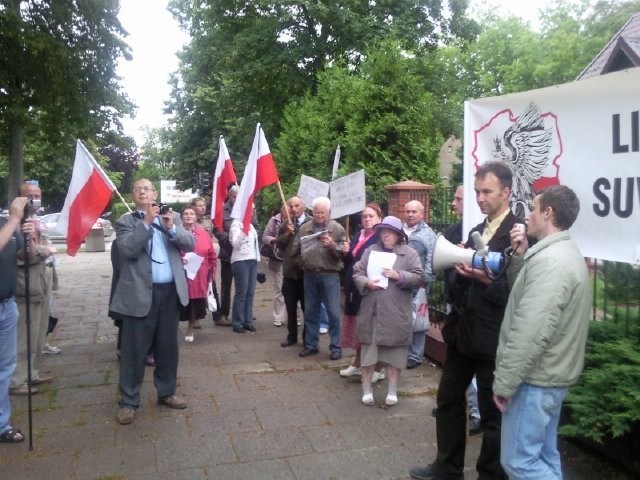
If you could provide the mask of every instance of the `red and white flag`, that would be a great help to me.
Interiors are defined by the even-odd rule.
[[[237,179],[232,162],[222,135],[221,134],[219,142],[219,154],[213,178],[213,184],[211,212],[211,217],[216,226],[221,230],[223,229],[224,202],[227,194],[227,188],[229,184],[237,182]]]
[[[232,210],[232,217],[241,220],[243,224],[243,230],[246,235],[249,230],[252,214],[254,194],[268,185],[279,182],[278,174],[275,166],[274,161],[262,129],[258,123],[253,144],[240,186],[237,197]]]
[[[112,192],[117,189],[82,143],[78,139],[72,176],[65,202],[58,221],[58,226],[61,232],[66,232],[67,240],[67,255],[75,256],[85,238],[96,221],[103,212],[111,198]]]

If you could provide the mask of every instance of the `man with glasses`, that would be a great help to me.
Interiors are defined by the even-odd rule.
[[[330,217],[331,201],[326,197],[316,197],[312,203],[313,219],[301,226],[294,240],[292,255],[300,254],[301,264],[304,271],[303,280],[304,289],[305,321],[304,346],[299,353],[300,358],[318,354],[319,331],[321,318],[321,302],[325,305],[329,316],[330,360],[339,360],[342,356],[340,344],[341,327],[340,320],[340,272],[343,268],[342,255],[342,244],[346,238],[344,228]]]
[[[53,256],[56,250],[47,244],[45,227],[38,221],[36,213],[41,204],[42,192],[37,180],[29,180],[20,186],[20,196],[28,198],[27,216],[30,222],[34,224],[34,230],[30,238],[29,250],[35,253],[28,263],[29,287],[29,301],[31,380],[31,395],[39,392],[36,386],[51,382],[54,376],[40,374],[40,361],[42,357],[42,349],[45,342],[50,313],[50,296],[53,280]],[[29,369],[26,320],[27,320],[26,272],[23,263],[19,261],[18,278],[16,297],[20,319],[17,339],[18,345],[16,366],[11,379],[10,395],[25,396],[29,394],[29,388],[27,383],[29,375]]]
[[[132,424],[140,404],[140,392],[145,370],[145,357],[153,343],[155,359],[154,383],[156,387],[159,403],[174,409],[186,409],[186,401],[176,394],[178,355],[178,301],[183,305],[188,305],[188,290],[180,251],[192,251],[194,247],[194,237],[182,227],[179,215],[170,209],[164,213],[160,213],[160,206],[155,203],[157,192],[149,179],[140,179],[134,183],[132,198],[138,211],[125,214],[116,221],[116,237],[121,263],[120,273],[110,305],[110,310],[122,316],[119,388],[121,395],[117,420],[121,425]]]

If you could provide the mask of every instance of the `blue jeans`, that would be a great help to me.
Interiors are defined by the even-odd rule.
[[[232,314],[232,324],[233,328],[241,329],[245,326],[252,326],[253,310],[253,301],[255,292],[257,276],[257,260],[242,260],[230,263],[233,274],[233,279],[235,286],[235,293],[233,301]]]
[[[560,455],[557,449],[557,431],[562,403],[567,392],[568,388],[552,387],[539,387],[524,383],[519,386],[502,418],[501,437],[501,464],[511,479],[544,480],[562,479]]]
[[[304,275],[305,315],[305,347],[309,349],[318,349],[320,323],[322,318],[322,302],[326,308],[329,322],[330,352],[341,352],[340,343],[341,328],[340,317],[340,279],[338,273],[320,274],[305,270]]]
[[[17,334],[18,312],[17,306],[14,299],[12,298],[0,302],[0,434],[6,431],[12,427],[8,422],[11,414],[11,408],[9,396],[9,389],[10,379],[15,369],[17,358]]]
[[[413,360],[419,364],[421,364],[424,356],[424,352],[426,336],[425,330],[420,332],[414,332],[413,334],[412,343],[409,347],[408,355],[408,359]]]
[[[469,407],[469,414],[471,418],[481,419],[480,415],[478,403],[478,398],[476,378],[475,375],[468,387],[467,392],[467,399]]]

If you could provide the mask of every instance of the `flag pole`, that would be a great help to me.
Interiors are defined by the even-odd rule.
[[[117,188],[114,190],[122,202],[126,207],[129,213],[133,213],[132,209],[122,196]]]
[[[98,170],[106,181],[109,182],[120,199],[125,205],[130,214],[132,210],[129,205],[124,199],[120,193],[101,166],[93,157],[89,151],[79,139],[77,139],[77,143],[84,149],[86,153],[91,159],[95,165]]]
[[[292,223],[288,208],[286,208],[286,202],[283,191],[281,186],[281,182],[279,180],[277,183],[278,188],[281,198],[283,206],[285,206],[285,210],[287,219],[289,223]]]

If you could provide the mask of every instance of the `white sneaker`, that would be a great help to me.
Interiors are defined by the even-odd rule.
[[[385,379],[385,375],[384,371],[379,371],[381,372],[374,371],[372,378],[372,384]]]
[[[395,405],[398,403],[398,399],[397,395],[389,394],[386,396],[385,403],[386,405],[391,406]]]
[[[278,327],[282,326],[282,322],[281,321],[275,320],[273,323],[273,325]]]
[[[41,353],[47,355],[56,355],[61,353],[61,349],[55,346],[49,345],[50,344],[45,344],[42,348]]]
[[[350,365],[346,368],[340,370],[340,376],[345,377],[347,377],[355,375],[361,375],[361,369],[352,365]]]
[[[319,333],[321,334],[325,334],[328,333],[328,329],[324,327],[322,327],[319,329]]]
[[[372,393],[367,393],[362,396],[362,403],[365,405],[370,406],[374,404],[374,398]]]

